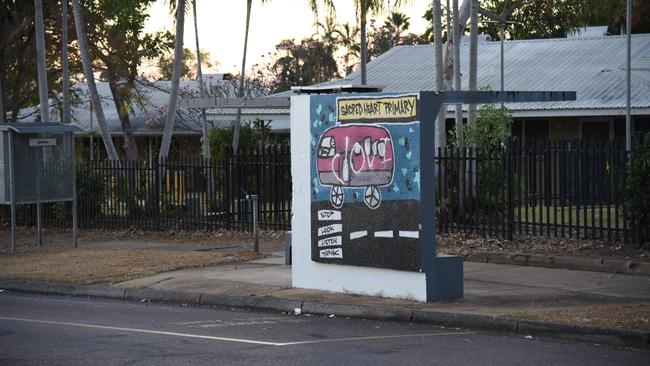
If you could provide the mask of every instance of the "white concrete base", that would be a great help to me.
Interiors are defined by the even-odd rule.
[[[291,163],[293,187],[292,224],[292,286],[294,287],[390,298],[399,298],[426,302],[426,279],[424,273],[364,267],[317,263],[311,260],[311,233],[310,158],[310,97],[306,95],[291,96]]]

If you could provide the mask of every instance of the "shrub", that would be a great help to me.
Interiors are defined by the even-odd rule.
[[[626,219],[629,224],[633,237],[639,244],[650,243],[650,134],[645,134],[647,135],[636,143],[631,153],[628,163],[628,171],[625,179],[623,210]]]

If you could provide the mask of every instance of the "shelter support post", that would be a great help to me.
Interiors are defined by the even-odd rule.
[[[43,163],[43,158],[36,149],[36,171],[37,173],[35,178],[36,180],[36,185],[37,197],[38,201],[36,205],[37,209],[36,216],[37,214],[37,245],[42,248],[42,206],[40,200],[42,199],[41,195],[41,178],[42,172],[41,167]]]
[[[9,174],[10,182],[9,180],[11,202],[10,200],[11,208],[11,250],[12,254],[16,254],[16,208],[15,185],[15,171],[13,157],[13,134],[9,132],[8,139],[9,144],[8,153],[8,157],[7,161],[9,165]]]
[[[37,243],[39,247],[42,247],[42,220],[41,222],[42,214],[41,210],[42,206],[41,203],[37,203]]]
[[[420,213],[421,227],[420,234],[421,256],[421,269],[426,275],[426,282],[427,302],[442,299],[462,298],[464,293],[463,284],[463,258],[458,256],[437,255],[436,233],[435,160],[436,147],[435,142],[435,127],[436,117],[440,109],[447,104],[477,104],[505,102],[553,101],[576,100],[576,92],[562,91],[553,92],[547,91],[499,92],[465,91],[437,92],[428,91],[420,93],[420,140],[421,182],[421,200]],[[511,201],[509,207],[512,212]]]
[[[73,158],[71,162],[72,166],[72,225],[73,247],[78,249],[78,234],[77,230],[78,226],[77,195],[76,178],[76,164],[74,158],[75,145],[74,142],[74,134],[71,134],[70,142]]]

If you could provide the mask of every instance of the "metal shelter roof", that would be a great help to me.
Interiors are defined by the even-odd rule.
[[[21,134],[44,133],[50,134],[57,133],[65,133],[81,131],[79,127],[70,124],[66,124],[50,122],[46,122],[42,123],[22,123],[4,124],[0,124],[0,131],[12,131]]]

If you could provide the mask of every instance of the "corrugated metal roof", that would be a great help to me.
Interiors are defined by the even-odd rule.
[[[170,81],[159,81],[152,83],[143,82],[136,85],[137,90],[135,99],[130,106],[130,123],[135,134],[161,134],[164,128],[166,109],[169,97]],[[99,128],[94,111],[90,109],[90,101],[86,83],[78,83],[73,86],[79,95],[82,102],[71,107],[72,123],[86,132],[99,132]],[[120,120],[114,104],[108,82],[96,82],[109,132],[113,134],[121,134],[122,130]],[[201,134],[201,122],[198,110],[190,110],[178,107],[174,127],[174,133],[182,133]],[[227,94],[233,98],[236,94],[236,84],[232,80],[208,79],[204,82],[208,88],[212,88],[215,95]],[[179,98],[198,96],[198,82],[194,80],[180,80],[179,93]],[[208,118],[209,128],[217,128],[226,125],[225,115],[220,118]],[[20,116],[34,116],[38,107],[32,107],[21,110]],[[243,121],[256,119],[244,113]],[[266,114],[270,115],[278,112],[275,110]],[[208,116],[213,114],[208,112]]]
[[[505,104],[511,111],[554,111],[562,114],[571,111],[625,108],[625,54],[626,40],[624,36],[603,36],[605,37],[506,41],[504,51],[505,77],[505,90],[533,91],[550,90],[576,90],[577,101]],[[383,86],[385,92],[414,92],[434,89],[435,83],[434,49],[432,45],[396,46],[368,64],[368,84]],[[136,134],[162,133],[170,81],[160,81],[149,85],[141,85],[137,88],[142,97],[139,103],[132,103],[131,122]],[[650,108],[650,34],[632,35],[632,108]],[[485,42],[481,41],[478,47],[478,85],[498,90],[500,83],[500,41]],[[85,83],[77,85],[85,102],[72,108],[74,122],[85,131],[98,131],[95,115],[91,116]],[[121,126],[107,82],[97,83],[109,129],[113,133],[121,133]],[[174,128],[177,133],[200,133],[202,127],[196,110],[179,109]],[[266,117],[282,123],[288,119],[289,109],[255,109],[243,108],[242,115],[244,120]],[[233,109],[212,109],[207,111],[211,129],[228,125],[237,112]],[[461,43],[461,69],[463,90],[468,90],[468,43],[464,39]],[[321,87],[344,85],[361,85],[360,73],[356,71],[344,78],[315,85]],[[181,96],[198,95],[196,80],[181,80]],[[215,80],[208,83],[220,83],[227,94],[235,95],[235,89],[230,87],[231,81]],[[273,96],[287,96],[294,93],[287,91]],[[32,113],[33,107],[25,113]]]
[[[577,90],[577,101],[506,104],[512,111],[541,110],[598,109],[625,109],[625,53],[626,41],[624,36],[606,36],[608,37],[506,41],[504,49],[505,90],[528,90],[532,91],[553,90]],[[435,81],[434,49],[432,45],[397,46],[368,64],[368,84],[385,86],[384,92],[411,92],[434,89]],[[650,70],[644,67],[650,55],[650,34],[632,35],[632,108],[650,108]],[[478,42],[478,84],[498,91],[500,84],[500,42]],[[461,70],[463,91],[468,89],[468,42],[461,42]],[[360,84],[360,72],[354,72],[345,78],[320,84],[324,86],[345,83]]]

